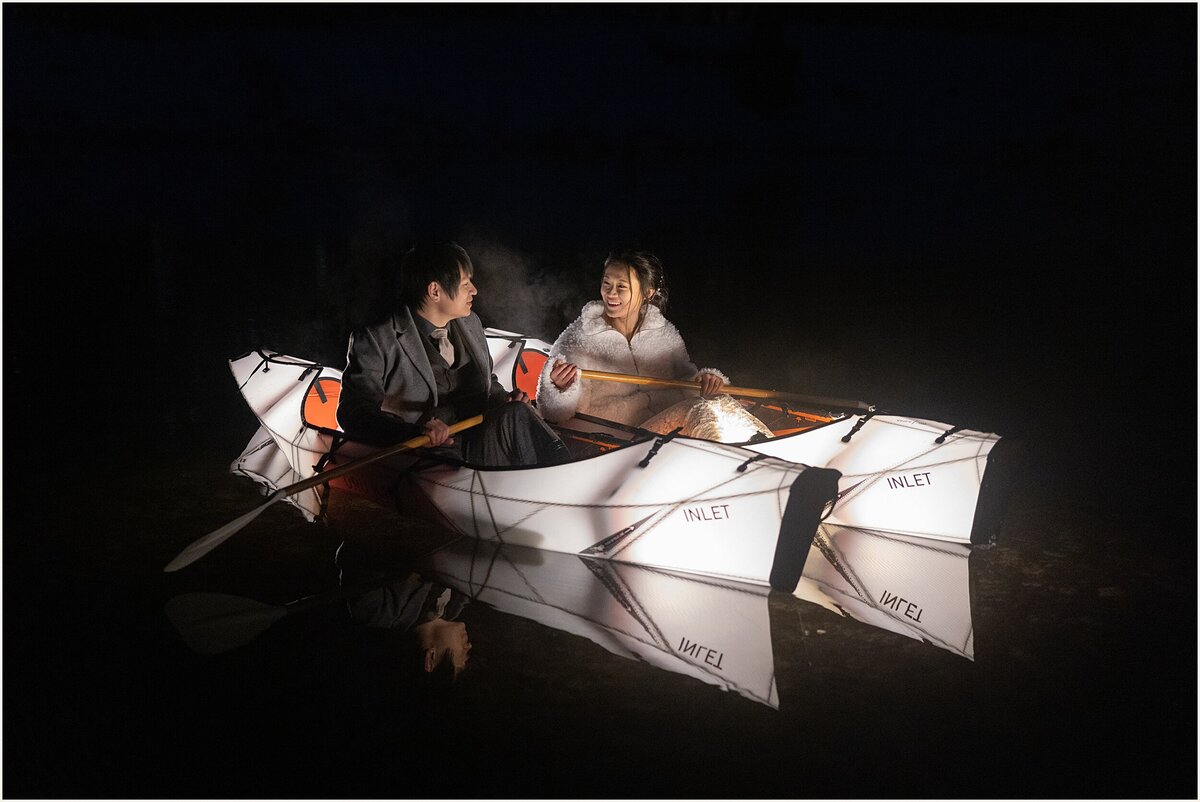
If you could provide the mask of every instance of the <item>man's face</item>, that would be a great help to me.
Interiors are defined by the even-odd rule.
[[[445,660],[449,660],[453,667],[453,673],[456,677],[466,667],[472,646],[464,623],[436,619],[417,626],[414,630],[422,657],[425,673],[431,673]]]
[[[455,297],[450,298],[449,293],[441,292],[438,299],[432,303],[438,315],[451,319],[466,317],[472,312],[473,299],[478,292],[469,275],[460,267],[460,280]]]

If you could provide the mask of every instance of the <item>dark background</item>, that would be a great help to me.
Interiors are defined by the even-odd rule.
[[[608,249],[642,246],[663,258],[672,290],[668,311],[698,364],[722,367],[738,384],[863,399],[889,409],[995,432],[1038,452],[1054,483],[1086,490],[1097,513],[1173,554],[1194,592],[1196,427],[1196,5],[1177,4],[554,5],[4,4],[4,303],[5,619],[24,612],[39,580],[22,569],[32,542],[57,561],[56,532],[38,530],[39,509],[71,503],[71,485],[118,478],[125,467],[195,453],[234,458],[256,427],[229,376],[226,359],[257,345],[341,367],[347,332],[385,308],[397,259],[417,236],[452,236],[474,255],[484,323],[552,340],[592,296]],[[6,635],[5,697],[26,674],[19,656],[37,645]],[[1176,657],[1195,660],[1193,630]]]
[[[846,397],[1011,433],[1037,419],[1075,436],[1117,414],[1158,430],[1191,425],[1195,372],[1196,36],[1193,4],[801,5],[39,5],[5,7],[4,116],[6,409],[43,412],[57,401],[110,443],[174,447],[176,436],[204,438],[243,407],[227,380],[224,360],[256,344],[341,366],[347,331],[385,304],[392,266],[417,235],[445,234],[468,246],[479,264],[480,313],[490,325],[552,339],[592,296],[606,250],[633,244],[660,254],[672,283],[669,311],[699,363],[722,366],[739,383]],[[1164,457],[1195,439],[1163,437]]]

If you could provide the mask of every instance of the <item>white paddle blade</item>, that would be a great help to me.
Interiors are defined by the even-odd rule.
[[[201,558],[251,522],[269,506],[283,496],[277,490],[265,503],[216,530],[190,544],[165,566],[164,572],[172,572],[178,570]]]
[[[189,647],[200,654],[213,655],[239,647],[249,642],[287,614],[287,607],[267,604],[252,599],[217,593],[188,593],[171,598],[164,607],[166,614]]]

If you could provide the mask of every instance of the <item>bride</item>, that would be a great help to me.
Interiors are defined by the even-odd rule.
[[[664,434],[680,426],[682,435],[726,442],[745,442],[759,434],[769,438],[772,432],[728,395],[719,392],[730,380],[716,368],[698,369],[690,359],[679,331],[662,313],[668,293],[662,264],[654,255],[641,251],[624,251],[607,257],[600,287],[600,299],[586,303],[579,316],[557,337],[539,379],[537,404],[545,420],[560,424],[580,412]],[[695,381],[701,384],[698,397],[689,391],[579,378],[580,368],[666,379]]]

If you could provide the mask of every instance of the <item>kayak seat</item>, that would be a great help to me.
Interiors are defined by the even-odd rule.
[[[340,397],[341,382],[339,377],[322,376],[318,373],[310,385],[305,397],[301,412],[303,422],[306,426],[326,432],[341,432],[337,419],[337,410]]]

